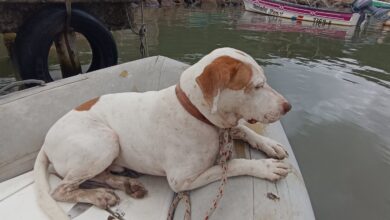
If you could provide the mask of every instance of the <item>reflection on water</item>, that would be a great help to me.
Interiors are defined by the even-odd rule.
[[[378,24],[371,24],[368,28],[315,26],[310,23],[295,23],[291,21],[249,13],[237,9],[209,10],[171,8],[169,9],[150,9],[145,12],[148,17],[148,35],[149,51],[151,55],[163,55],[189,63],[194,63],[214,48],[228,46],[243,50],[252,55],[264,68],[270,84],[288,98],[293,105],[293,109],[282,121],[296,155],[305,179],[317,218],[322,219],[390,219],[390,119],[390,35]],[[137,37],[127,30],[114,32],[118,45],[120,63],[139,58]],[[0,45],[0,77],[9,77],[13,70]]]

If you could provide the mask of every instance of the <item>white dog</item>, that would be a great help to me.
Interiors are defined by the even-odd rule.
[[[275,181],[287,175],[290,167],[282,159],[288,155],[280,144],[268,138],[258,135],[247,127],[241,121],[268,123],[274,122],[291,109],[291,105],[285,99],[268,85],[262,69],[250,56],[243,52],[232,48],[221,48],[213,51],[183,72],[178,84],[162,90],[142,93],[130,93],[110,94],[88,101],[68,113],[56,122],[49,131],[35,164],[35,174],[39,203],[48,216],[53,219],[67,219],[66,215],[58,206],[52,198],[58,201],[91,203],[101,208],[106,208],[114,205],[120,201],[112,190],[104,188],[92,189],[80,189],[79,185],[87,180],[101,181],[115,189],[123,190],[131,196],[139,198],[146,194],[146,189],[136,180],[127,177],[111,175],[110,171],[119,169],[124,167],[141,173],[166,177],[172,190],[176,192],[194,189],[220,179],[222,171],[221,167],[214,164],[219,151],[218,128],[232,128],[232,137],[246,140],[252,147],[262,150],[269,156],[277,159],[250,160],[246,159],[233,159],[228,162],[228,176],[248,175]],[[47,168],[50,160],[55,170],[63,179],[50,197],[47,179]]]

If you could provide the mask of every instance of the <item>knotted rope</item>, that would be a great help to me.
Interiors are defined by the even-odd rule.
[[[219,157],[217,161],[217,164],[221,165],[222,171],[221,179],[217,194],[205,216],[204,220],[208,220],[211,216],[217,207],[224,193],[224,188],[227,182],[227,177],[228,165],[227,161],[231,158],[233,146],[233,141],[232,137],[230,133],[230,129],[219,129],[219,147],[220,145]],[[178,204],[180,200],[184,199],[186,209],[184,217],[184,220],[191,220],[191,210],[190,197],[189,192],[180,192],[175,194],[174,198],[169,209],[168,214],[167,220],[173,220],[174,214]]]

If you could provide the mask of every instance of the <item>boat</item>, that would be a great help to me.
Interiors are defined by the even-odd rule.
[[[249,11],[275,16],[286,18],[298,21],[309,21],[319,25],[334,25],[355,26],[359,23],[360,13],[336,11],[319,8],[312,7],[304,5],[300,5],[282,1],[274,0],[243,0],[246,10]]]
[[[304,33],[310,35],[317,36],[321,36],[334,39],[349,40],[353,38],[357,34],[356,26],[325,25],[317,25],[311,22],[307,21],[294,21],[282,18],[281,17],[269,16],[262,14],[245,11],[242,15],[237,22],[236,28],[240,30],[246,30],[258,32],[265,32],[298,33]]]
[[[67,78],[49,83],[43,86],[35,87],[5,95],[0,97],[0,213],[1,220],[44,220],[48,219],[37,205],[34,190],[34,182],[32,170],[37,153],[41,147],[46,133],[52,124],[68,111],[86,100],[108,93],[127,92],[131,91],[140,92],[162,89],[177,83],[181,74],[189,65],[161,56],[155,56]],[[309,196],[305,186],[303,178],[291,147],[280,122],[276,122],[264,128],[260,125],[256,125],[253,129],[284,144],[290,156],[288,160],[292,167],[292,172],[285,178],[277,182],[272,182],[247,176],[229,178],[221,202],[211,218],[215,220],[220,219],[268,219],[311,220],[315,219]],[[148,190],[148,194],[145,198],[136,200],[119,191],[117,193],[121,199],[120,205],[104,210],[81,203],[75,204],[58,202],[71,218],[76,220],[139,219],[165,220],[174,194],[169,187],[165,177],[156,177],[144,175],[138,178]],[[192,207],[191,219],[202,219],[209,208],[220,184],[216,182],[190,192]],[[249,148],[244,143],[236,142],[234,149],[234,157],[258,159],[265,157],[261,152]],[[181,201],[176,210],[174,219],[183,219],[184,206]],[[59,181],[59,177],[50,174],[50,184],[52,189]]]
[[[372,5],[378,8],[390,9],[390,2],[388,2],[377,0],[373,0],[372,3]]]

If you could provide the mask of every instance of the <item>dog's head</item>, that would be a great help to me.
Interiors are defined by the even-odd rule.
[[[234,124],[240,119],[244,119],[251,123],[259,122],[264,123],[270,123],[276,121],[290,110],[291,106],[284,97],[270,87],[267,83],[263,70],[251,56],[241,51],[231,48],[222,48],[215,50],[200,60],[199,62],[203,69],[200,75],[196,76],[196,82],[202,92],[205,103],[209,106],[211,114],[217,114],[221,118],[228,120]]]

